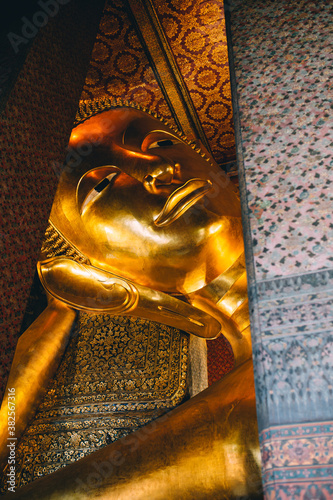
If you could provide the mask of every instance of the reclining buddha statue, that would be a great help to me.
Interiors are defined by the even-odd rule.
[[[8,456],[7,417],[10,391],[14,391],[16,399],[16,437],[20,439],[16,449],[16,480],[19,487],[13,498],[64,499],[104,498],[109,499],[207,499],[260,498],[260,465],[256,418],[244,255],[239,201],[232,185],[218,166],[164,121],[136,106],[105,99],[81,103],[70,141],[70,154],[62,173],[37,267],[40,280],[47,294],[48,306],[19,339],[9,379],[1,415],[1,445],[5,464]],[[189,400],[186,394],[189,338],[213,339],[222,334],[229,340],[235,359],[235,369],[223,379]],[[130,376],[134,366],[140,376],[140,384]]]

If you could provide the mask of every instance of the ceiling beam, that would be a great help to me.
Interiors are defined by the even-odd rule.
[[[159,20],[154,6],[151,0],[127,0],[132,18],[134,24],[136,28],[141,42],[161,90],[179,129],[191,140],[201,143],[211,155],[211,150],[196,111],[165,34],[162,26]]]

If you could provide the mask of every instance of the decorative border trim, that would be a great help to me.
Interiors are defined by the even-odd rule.
[[[289,297],[294,295],[298,295],[302,293],[310,294],[325,290],[333,290],[333,269],[324,269],[318,271],[292,275],[285,277],[278,277],[273,279],[257,281],[258,298],[260,301],[265,300],[270,300],[276,298]]]
[[[333,421],[327,421],[325,422],[305,423],[303,424],[272,427],[261,432],[259,438],[262,449],[263,481],[267,487],[274,484],[301,482],[307,483],[312,480],[326,482],[333,477]]]

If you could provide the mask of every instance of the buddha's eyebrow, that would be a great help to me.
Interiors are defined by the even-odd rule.
[[[168,137],[177,139],[169,130],[165,130],[162,122],[160,123],[156,120],[152,122],[152,118],[148,117],[140,117],[132,121],[124,131],[122,138],[122,143],[124,146],[140,150],[143,142],[146,137],[150,134],[158,132],[158,133],[166,135],[166,140]]]
[[[123,145],[130,146],[135,148],[140,149],[143,140],[149,130],[147,132],[147,124],[145,124],[145,119],[140,118],[135,120],[125,129],[122,137],[122,141]],[[149,128],[151,129],[151,123]]]

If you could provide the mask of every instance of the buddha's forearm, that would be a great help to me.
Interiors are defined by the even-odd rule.
[[[46,391],[50,380],[56,371],[61,357],[66,347],[73,322],[75,318],[75,311],[57,301],[52,300],[45,310],[20,338],[17,345],[13,362],[0,412],[0,464],[5,460],[8,453],[8,413],[12,406],[13,397],[9,402],[8,394],[15,395],[15,437],[19,439],[29,420],[33,415]]]
[[[218,336],[222,327],[215,318],[185,302],[162,292],[138,284],[104,270],[63,257],[59,257],[38,263],[39,276],[46,291],[54,297],[76,309],[96,313],[106,312],[114,315],[133,316],[159,322],[166,325],[184,330],[194,335],[205,338],[214,338]]]
[[[202,289],[189,295],[189,300],[192,305],[214,317],[220,322],[222,327],[221,331],[230,343],[234,354],[235,362],[235,367],[250,358],[252,353],[250,327],[247,292],[247,285],[244,254],[242,254],[231,267],[208,285]]]
[[[204,297],[197,295],[190,300],[194,306],[199,309],[216,318],[221,325],[221,333],[230,343],[234,356],[235,362],[234,366],[238,366],[245,361],[251,358],[252,354],[251,336],[249,322],[248,304],[247,299],[244,302],[231,317],[226,315],[219,309],[218,305],[211,302]]]

